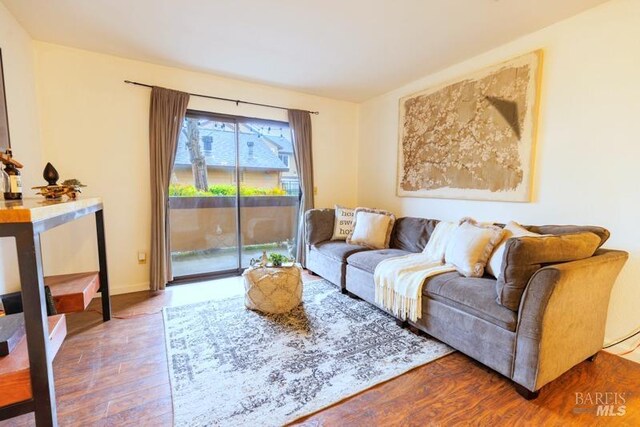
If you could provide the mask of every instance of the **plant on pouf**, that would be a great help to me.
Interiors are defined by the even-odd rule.
[[[272,266],[275,267],[281,267],[283,263],[287,262],[291,262],[294,261],[290,258],[284,255],[277,253],[270,253],[268,257],[269,261],[270,261]]]
[[[251,267],[255,268],[262,267],[282,267],[284,263],[293,263],[296,259],[277,253],[271,253],[267,256],[266,251],[263,251],[261,258],[256,259],[252,258],[249,263]]]

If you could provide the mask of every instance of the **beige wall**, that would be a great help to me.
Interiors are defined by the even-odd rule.
[[[640,208],[640,167],[640,145],[638,121],[640,117],[640,58],[638,47],[640,36],[640,1],[614,1],[552,26],[364,103],[361,107],[358,165],[358,204],[393,210],[398,215],[411,215],[453,220],[469,215],[481,220],[507,221],[514,220],[527,224],[562,223],[603,225],[611,230],[612,236],[606,246],[627,250],[632,254],[613,291],[606,333],[607,341],[624,335],[640,325],[640,229],[637,225]],[[539,48],[545,52],[541,106],[534,184],[535,200],[531,203],[513,203],[395,197],[399,98],[481,68]]]
[[[116,292],[145,289],[148,281],[148,265],[138,265],[137,251],[148,251],[149,244],[150,212],[148,149],[148,133],[149,89],[123,84],[126,79],[194,92],[320,111],[320,115],[312,117],[316,184],[319,188],[316,198],[318,206],[331,206],[335,203],[353,205],[356,201],[356,171],[353,164],[357,149],[357,105],[286,90],[74,49],[35,41],[36,69],[44,158],[55,165],[63,177],[76,177],[88,185],[84,194],[104,197],[109,262],[112,285]],[[88,220],[53,231],[54,235],[45,241],[45,266],[48,272],[62,273],[80,269],[95,268],[95,246],[93,240],[93,223]],[[268,119],[287,120],[286,112],[192,97],[189,108]]]
[[[32,193],[29,188],[36,185],[40,182],[43,169],[35,88],[35,80],[33,54],[33,45],[30,37],[0,2],[0,47],[3,59],[5,84],[11,141],[15,157],[26,165],[22,171],[24,188],[26,193]],[[0,243],[0,294],[11,292],[19,290],[19,279],[15,243],[12,238],[1,238]]]

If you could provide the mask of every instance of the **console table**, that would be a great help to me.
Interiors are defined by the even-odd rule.
[[[0,201],[0,237],[14,237],[16,242],[26,336],[10,355],[0,358],[0,386],[2,397],[0,411],[0,420],[35,411],[36,426],[57,426],[57,416],[52,361],[66,334],[66,323],[64,314],[48,317],[44,292],[45,281],[51,287],[56,307],[68,308],[70,312],[84,309],[96,292],[101,291],[103,321],[111,320],[111,312],[107,269],[106,248],[102,199],[98,198],[87,198],[75,200],[53,201],[41,199],[28,199],[16,201]],[[90,214],[95,214],[99,268],[99,272],[58,276],[44,279],[42,265],[40,239],[40,233]]]

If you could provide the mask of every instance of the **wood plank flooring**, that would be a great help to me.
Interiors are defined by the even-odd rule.
[[[584,362],[541,390],[538,400],[526,401],[515,392],[510,381],[460,353],[454,353],[366,391],[298,422],[301,426],[413,426],[436,425],[640,425],[640,365],[602,351],[595,362]],[[90,311],[68,315],[68,336],[54,362],[59,422],[61,426],[171,426],[172,410],[161,308],[240,294],[242,287],[238,277],[217,281],[173,287],[163,293],[142,292],[112,297],[114,316],[128,318],[102,323],[97,299],[90,304]],[[589,407],[590,412],[576,412],[576,393],[601,393],[605,392],[623,393],[626,400],[626,415],[619,417],[596,417],[595,407]],[[1,422],[0,426],[34,426],[32,413]],[[314,280],[318,277],[305,276],[305,280]]]

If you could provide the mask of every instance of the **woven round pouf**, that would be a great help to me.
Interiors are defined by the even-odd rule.
[[[301,268],[296,265],[289,267],[263,267],[249,268],[243,273],[245,290],[245,306],[250,309],[273,314],[284,313],[289,311],[296,307],[300,304],[302,297],[302,291]]]

